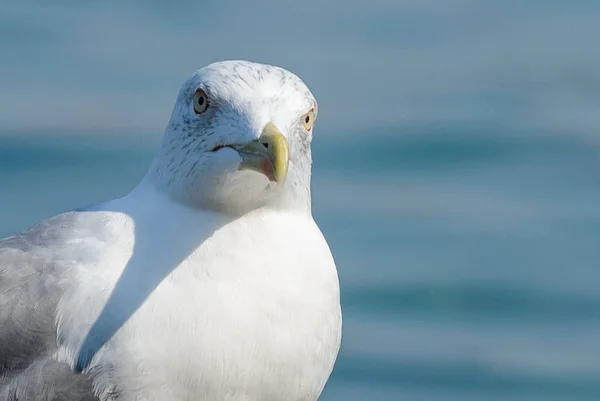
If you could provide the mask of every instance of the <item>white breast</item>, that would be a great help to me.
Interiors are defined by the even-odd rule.
[[[107,400],[110,392],[121,394],[119,400],[312,401],[317,399],[332,369],[340,345],[341,321],[337,272],[328,245],[310,216],[277,213],[262,210],[230,222],[206,214],[202,216],[178,214],[176,221],[147,223],[153,219],[113,217],[109,225],[123,238],[136,238],[130,242],[121,240],[107,246],[102,263],[85,263],[72,271],[70,288],[59,307],[61,348],[58,357],[75,366],[80,347],[91,329],[115,334],[97,352],[87,370],[94,375],[97,388]],[[156,237],[142,230],[158,230],[151,224],[162,224],[162,231],[170,234]],[[93,326],[101,317],[105,324]],[[124,322],[111,329],[111,322]]]

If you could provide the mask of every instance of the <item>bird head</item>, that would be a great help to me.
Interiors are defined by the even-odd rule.
[[[307,86],[294,74],[282,68],[244,61],[225,61],[208,65],[192,74],[182,85],[161,145],[148,176],[156,187],[178,201],[197,208],[206,208],[234,214],[243,214],[264,205],[310,211],[311,143],[314,123],[317,116],[317,103]]]

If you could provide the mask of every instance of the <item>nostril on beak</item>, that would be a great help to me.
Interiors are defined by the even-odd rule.
[[[269,143],[265,141],[266,142],[261,142],[263,146],[267,149],[269,148]]]

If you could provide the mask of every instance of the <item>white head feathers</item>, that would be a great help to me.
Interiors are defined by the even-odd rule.
[[[225,61],[209,65],[197,71],[182,85],[163,139],[162,145],[144,182],[149,182],[176,200],[194,207],[214,209],[228,213],[241,214],[264,205],[310,212],[310,191],[312,126],[317,113],[316,101],[307,86],[295,75],[281,68],[244,61]],[[260,168],[243,169],[247,162],[239,148],[258,141],[268,148],[269,144],[262,140],[267,125],[277,130],[289,143],[289,166],[286,155],[278,155],[277,163],[286,163],[287,178],[281,182],[270,182],[268,173],[260,174]],[[253,154],[255,164],[262,165]]]

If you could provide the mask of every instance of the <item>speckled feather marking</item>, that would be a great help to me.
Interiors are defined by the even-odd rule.
[[[215,159],[209,150],[231,144],[246,143],[258,137],[263,127],[269,122],[275,123],[287,138],[290,150],[290,167],[286,183],[288,198],[310,209],[310,177],[312,161],[310,147],[313,132],[306,132],[300,122],[302,116],[312,108],[317,112],[317,104],[309,89],[297,76],[281,68],[243,61],[229,61],[212,64],[197,71],[182,85],[165,134],[162,147],[158,153],[153,167],[154,181],[170,193],[195,192],[194,187],[207,188],[207,179],[214,178]],[[193,98],[197,89],[202,89],[208,96],[209,107],[200,116],[193,111]],[[213,199],[192,200],[188,203],[200,204],[219,203]],[[257,192],[252,198],[268,198]],[[217,186],[222,186],[228,178],[222,180]],[[221,196],[231,197],[230,193]]]

